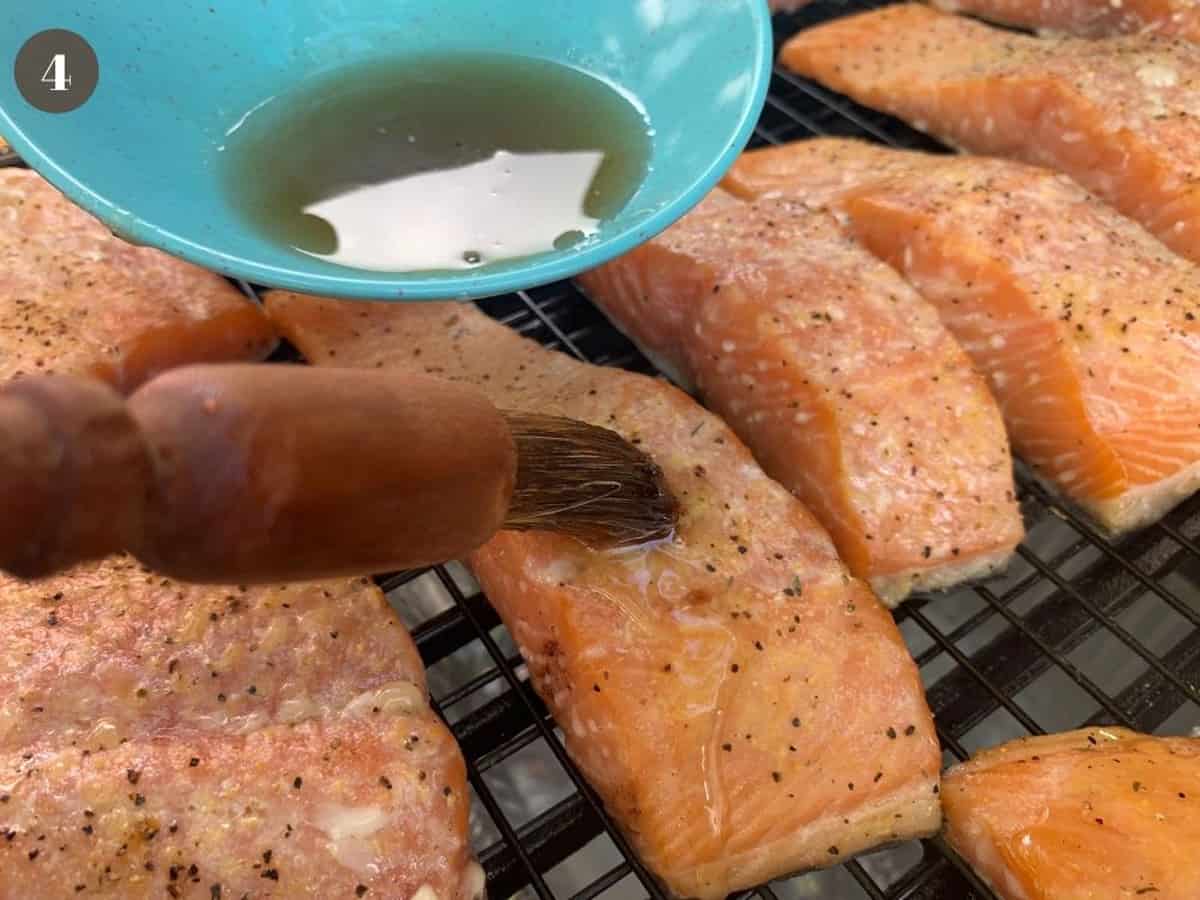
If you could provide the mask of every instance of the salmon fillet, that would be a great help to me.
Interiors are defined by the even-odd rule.
[[[1131,36],[1092,41],[1073,38],[1043,39],[1002,31],[962,17],[939,13],[923,5],[903,4],[838,20],[798,34],[782,49],[783,64],[863,103],[900,117],[956,148],[982,154],[1008,157],[1062,171],[1148,229],[1181,255],[1200,262],[1200,44],[1149,36]]]
[[[311,362],[343,366],[394,367],[474,383],[505,409],[567,415],[616,430],[648,451],[662,467],[682,510],[677,534],[670,542],[621,552],[595,552],[561,535],[501,532],[468,561],[528,662],[532,681],[564,732],[567,749],[648,866],[680,897],[716,898],[794,871],[830,865],[876,845],[928,833],[939,825],[937,740],[915,668],[887,611],[841,566],[828,536],[796,500],[762,473],[747,450],[721,421],[665,382],[624,371],[587,365],[529,342],[469,305],[348,303],[273,292],[265,299],[270,316]]]
[[[781,198],[743,204],[718,191],[663,236],[580,278],[581,287],[653,358],[666,360],[749,445],[768,474],[793,491],[827,528],[848,567],[892,607],[913,591],[944,588],[1002,567],[1024,534],[1012,479],[1012,462],[1001,416],[985,384],[932,308],[891,269],[860,247],[830,215]]]
[[[1200,9],[1193,0],[935,0],[933,5],[947,12],[961,12],[1006,25],[1093,38],[1126,33],[1151,32],[1167,35],[1175,35],[1194,41],[1200,41]]]
[[[0,381],[28,373],[92,374],[127,392],[164,369],[187,363],[258,360],[270,354],[276,343],[274,332],[262,311],[226,280],[153,249],[134,247],[115,237],[102,224],[67,199],[34,172],[20,169],[0,169]]]
[[[892,150],[856,141],[825,139],[745,154],[730,176],[730,187],[746,195],[787,193],[813,204],[832,204],[867,248],[896,268],[930,301],[987,377],[1000,404],[1015,449],[1039,475],[1113,533],[1150,524],[1200,486],[1200,268],[1175,255],[1141,227],[1111,210],[1070,180],[1045,170],[1005,160],[940,156]]]
[[[1109,900],[1150,897],[1160,900],[1193,900],[1200,895],[1200,745],[1199,739],[1152,737],[1117,728],[1098,728],[1017,741],[982,753],[945,774],[943,800],[949,841],[1004,900]]]
[[[0,579],[0,615],[6,627],[0,654],[0,900],[36,900],[78,895],[118,898],[201,897],[381,897],[399,900],[471,900],[482,894],[483,877],[467,846],[468,799],[464,763],[450,734],[428,707],[423,670],[415,647],[376,587],[363,580],[246,589],[184,586],[160,577],[123,558],[115,558],[36,583]]]

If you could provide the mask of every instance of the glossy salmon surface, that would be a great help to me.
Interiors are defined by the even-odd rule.
[[[75,896],[116,898],[213,897],[297,898],[382,897],[400,900],[474,900],[483,892],[483,877],[466,843],[469,802],[463,761],[454,740],[428,705],[423,668],[414,645],[376,587],[364,579],[251,588],[182,586],[121,557],[33,583],[0,578],[0,610],[5,636],[0,651],[0,899],[37,900]]]
[[[127,392],[165,369],[188,363],[254,361],[267,357],[276,345],[276,336],[261,309],[223,278],[154,250],[125,243],[32,171],[0,168],[0,380],[27,375],[52,373],[94,375]]]
[[[1116,900],[1151,897],[1157,900],[1194,900],[1200,892],[1200,739],[1152,737],[1116,728],[1097,728],[1012,742],[983,752],[945,774],[943,795],[947,837],[956,850],[989,882],[1003,900]]]
[[[1192,0],[938,0],[933,5],[945,11],[969,14],[1001,24],[1054,33],[1070,34],[1085,37],[1100,37],[1118,34],[1146,32],[1180,36],[1192,41],[1200,41],[1200,7]]]
[[[783,64],[869,106],[891,113],[952,146],[975,153],[1012,158],[1060,171],[1144,226],[1180,254],[1200,263],[1200,45],[1148,34],[1104,39],[1040,38],[1010,32],[916,4],[902,4],[844,18],[799,33],[781,50]]]
[[[826,527],[850,569],[893,606],[914,590],[942,588],[1001,568],[1023,535],[1003,421],[984,381],[930,306],[891,269],[871,256],[827,213],[785,198],[743,203],[718,192],[663,236],[578,279],[583,288],[651,357],[664,360],[747,442],[767,472],[795,493]]]
[[[896,268],[934,306],[986,376],[1003,412],[1014,449],[1046,480],[1111,531],[1121,532],[1149,524],[1200,486],[1200,270],[1069,180],[1047,170],[1003,160],[897,151],[857,141],[828,139],[802,142],[744,155],[726,181],[730,188],[745,196],[789,195],[809,204],[836,209],[862,244]]]
[[[362,304],[271,292],[267,309],[284,334],[315,364],[398,368],[473,383],[504,409],[567,415],[616,430],[656,458],[682,508],[674,539],[634,550],[599,552],[559,535],[502,532],[472,557],[470,565],[528,661],[532,681],[564,732],[567,748],[647,864],[676,896],[716,898],[794,871],[839,863],[856,852],[937,829],[939,751],[916,669],[887,610],[840,563],[828,535],[786,490],[765,476],[748,451],[723,422],[666,382],[616,369],[587,365],[525,339],[468,304]]]

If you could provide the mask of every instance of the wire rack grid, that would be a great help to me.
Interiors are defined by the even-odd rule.
[[[922,675],[948,766],[1003,740],[1095,724],[1119,724],[1149,733],[1180,734],[1200,727],[1200,496],[1184,504],[1159,524],[1120,542],[1112,543],[1018,468],[1021,501],[1029,535],[1004,577],[942,596],[915,599],[896,611],[896,618]],[[517,896],[553,900],[665,900],[665,893],[639,862],[565,751],[560,732],[530,685],[516,646],[465,567],[454,564],[382,577],[378,581],[411,630],[427,667],[433,701],[465,753],[473,796],[472,841],[486,871],[491,900]],[[995,900],[992,895],[940,838],[888,848],[828,870],[783,879],[742,894],[737,900]],[[593,363],[653,373],[653,366],[568,282],[481,302],[483,311],[544,345]],[[922,135],[778,68],[752,144],[775,144],[816,135],[859,136],[899,147],[942,149]],[[795,14],[775,17],[777,43],[815,22],[880,4],[874,0],[820,0]],[[273,359],[278,362],[302,361],[286,346]],[[10,154],[0,153],[0,166],[22,164]],[[258,300],[258,290],[242,283],[244,292]]]
[[[937,597],[913,600],[896,612],[897,621],[921,672],[948,766],[1003,740],[1095,724],[1120,724],[1146,732],[1183,733],[1200,726],[1200,497],[1184,505],[1158,526],[1115,544],[1019,470],[1020,499],[1029,534],[1004,578]],[[453,564],[379,579],[410,628],[429,670],[434,703],[457,737],[467,760],[474,800],[472,838],[488,876],[489,895],[495,900],[521,895],[546,900],[665,900],[664,892],[640,863],[564,750],[561,734],[531,686],[515,645],[464,566]],[[741,895],[769,900],[994,900],[993,895],[939,838],[884,849],[830,870],[784,879]],[[591,363],[654,373],[654,367],[568,282],[481,302],[483,311],[532,339]],[[751,145],[775,144],[816,135],[858,136],[899,147],[941,150],[931,139],[778,68]],[[879,3],[824,0],[775,21],[777,43],[815,22]]]
[[[948,765],[1006,739],[1102,723],[1118,724],[1152,733],[1185,733],[1200,725],[1200,497],[1182,506],[1155,527],[1115,544],[1019,470],[1020,496],[1030,535],[1003,579],[905,605],[895,615],[923,677]],[[633,900],[664,897],[564,753],[560,734],[532,689],[512,642],[465,569],[455,565],[382,581],[414,628],[440,709],[463,745],[478,803],[477,841],[494,900],[522,893],[548,900]],[[748,893],[769,900],[820,898],[890,900],[992,900],[993,896],[939,838],[888,848],[834,869],[785,879]],[[537,341],[586,361],[653,373],[653,367],[570,283],[563,283],[483,302],[484,311]],[[753,144],[774,144],[816,135],[859,136],[900,147],[940,150],[929,138],[778,68]],[[818,2],[791,16],[776,16],[776,38],[781,42],[802,27],[875,3]]]

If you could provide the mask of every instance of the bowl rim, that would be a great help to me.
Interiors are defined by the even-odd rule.
[[[87,187],[31,141],[1,105],[0,116],[4,138],[23,162],[120,237],[134,244],[150,247],[231,278],[274,289],[353,300],[398,301],[469,300],[528,290],[572,277],[615,259],[663,232],[694,208],[716,187],[748,143],[764,107],[773,70],[774,46],[772,18],[765,0],[743,0],[752,15],[757,36],[750,101],[742,106],[736,128],[724,151],[706,167],[675,200],[654,211],[650,216],[575,252],[550,252],[528,264],[517,262],[493,272],[482,271],[434,275],[379,272],[346,268],[346,274],[321,273],[256,262],[193,240],[147,220]]]

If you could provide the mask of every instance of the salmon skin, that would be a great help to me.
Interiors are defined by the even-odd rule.
[[[1200,739],[1152,737],[1117,728],[1097,728],[1022,740],[983,752],[945,774],[943,798],[948,840],[1004,900],[1115,900],[1151,897],[1161,900],[1194,900],[1200,896],[1200,745]]]
[[[136,247],[124,242],[36,174],[24,169],[0,169],[0,381],[23,375],[52,373],[94,375],[127,392],[165,369],[188,363],[255,361],[268,356],[277,340],[262,310],[224,279],[153,249]]]
[[[1065,173],[1145,227],[1180,254],[1200,263],[1200,44],[1151,36],[1127,36],[1094,41],[1072,38],[1047,39],[1012,33],[915,4],[903,4],[845,18],[798,34],[783,47],[781,60],[788,67],[868,105],[897,116],[954,147],[979,154],[1009,157]]]
[[[896,268],[931,302],[986,376],[1001,406],[1014,448],[1042,478],[1113,533],[1148,525],[1200,486],[1200,270],[1062,175],[1012,161],[898,151],[850,140],[822,139],[748,153],[735,166],[725,183],[744,196],[786,195],[834,208],[865,247]]]
[[[655,457],[682,509],[673,540],[624,552],[593,552],[569,538],[542,533],[501,532],[468,561],[528,662],[532,681],[564,732],[566,747],[649,868],[678,896],[714,899],[795,871],[834,864],[870,847],[927,833],[938,827],[938,744],[915,667],[888,612],[843,568],[826,533],[788,492],[763,474],[747,450],[721,421],[665,382],[625,371],[583,364],[521,337],[471,306],[455,304],[358,304],[273,292],[266,297],[268,313],[311,362],[344,366],[391,367],[474,383],[502,408],[571,416],[617,431]]]
[[[1200,9],[1193,0],[935,0],[933,5],[947,12],[962,12],[1001,24],[1048,32],[1095,38],[1120,34],[1149,32],[1182,37],[1192,41],[1200,41]]]
[[[299,898],[386,897],[401,900],[474,900],[483,894],[483,873],[469,853],[466,769],[453,738],[428,705],[423,668],[415,647],[377,588],[364,579],[252,588],[187,586],[173,583],[121,557],[34,583],[0,579],[0,787],[0,900],[48,900],[72,896],[116,898],[211,897]]]
[[[830,215],[782,198],[743,204],[718,191],[663,236],[578,279],[583,289],[654,359],[665,359],[749,445],[768,474],[793,491],[831,533],[843,561],[888,604],[894,606],[913,590],[941,589],[1002,568],[1024,534],[1012,479],[1012,462],[1002,419],[985,383],[932,308],[892,270],[858,245]]]

